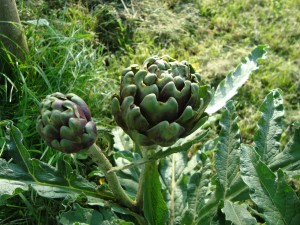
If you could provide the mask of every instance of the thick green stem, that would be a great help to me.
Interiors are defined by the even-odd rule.
[[[95,144],[94,144],[89,148],[88,152],[90,156],[93,160],[98,165],[105,175],[106,178],[110,188],[116,198],[120,203],[121,204],[131,209],[135,209],[135,204],[133,200],[129,197],[121,186],[117,177],[115,173],[107,173],[112,167],[111,163],[109,161],[106,157],[102,152],[100,148]]]
[[[144,215],[149,224],[157,225],[162,224],[166,224],[168,217],[168,209],[166,204],[164,201],[163,196],[161,192],[161,186],[158,169],[158,163],[157,159],[152,161],[149,161],[145,164],[140,177],[139,183],[139,187],[136,200],[136,205],[140,208],[141,212],[143,210]],[[143,158],[147,158],[155,153],[156,146],[153,146],[145,148],[141,148]]]
[[[139,180],[139,184],[138,191],[136,198],[136,207],[142,211],[143,207],[143,198],[145,179],[145,174],[149,169],[150,166],[154,164],[153,163],[156,165],[157,164],[157,160],[153,160],[155,161],[148,161],[148,162],[144,164]],[[141,151],[143,156],[143,159],[147,158],[149,156],[153,155],[155,152],[155,148],[144,148],[140,146]]]
[[[175,187],[176,183],[175,178],[175,159],[174,154],[170,157],[172,157],[172,179],[171,177],[172,182],[171,197],[171,208],[170,213],[171,211],[170,221],[170,225],[173,225],[175,221],[174,222],[175,214]]]
[[[139,185],[137,194],[136,199],[136,206],[138,210],[142,212],[143,208],[143,196],[145,175],[145,165],[143,165],[143,170],[142,168],[141,174],[139,180]]]

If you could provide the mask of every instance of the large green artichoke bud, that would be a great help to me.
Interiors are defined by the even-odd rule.
[[[139,70],[138,65],[133,65],[123,70],[122,74],[120,90],[120,96],[114,96],[112,104],[112,111],[118,125],[138,144],[144,146],[156,145],[165,146],[169,146],[173,144],[180,138],[186,137],[198,128],[201,124],[201,119],[206,115],[204,111],[209,103],[213,95],[213,90],[207,85],[202,84],[200,74],[195,72],[192,66],[186,61],[178,62],[168,56],[159,57],[155,56],[148,59],[144,62],[143,69]]]
[[[78,96],[74,94],[69,94],[65,95],[61,93],[57,92],[46,97],[40,104],[40,114],[37,120],[36,127],[38,132],[48,145],[60,151],[67,153],[73,153],[89,147],[95,142],[97,135],[96,125],[91,119],[91,113],[86,103]]]

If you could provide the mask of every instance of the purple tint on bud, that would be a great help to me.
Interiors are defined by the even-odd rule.
[[[91,120],[91,115],[88,105],[78,96],[74,94],[67,94],[67,97],[73,102],[77,105],[78,105],[78,107],[83,113],[87,120]]]
[[[58,109],[56,110],[62,111],[63,109],[63,104],[64,102],[60,100],[56,99],[58,100],[52,102],[51,108],[54,109]]]
[[[91,119],[91,115],[88,106],[81,98],[74,94],[69,94],[66,96],[63,94],[58,92],[48,96],[43,100],[40,106],[40,115],[37,120],[36,127],[37,131],[46,142],[50,146],[60,151],[67,153],[73,153],[88,148],[96,141],[97,135],[97,131],[95,123]]]

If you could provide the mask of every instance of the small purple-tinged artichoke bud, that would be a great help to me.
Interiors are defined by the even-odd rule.
[[[49,146],[64,153],[74,153],[90,147],[96,141],[97,133],[96,125],[92,120],[90,111],[87,105],[79,96],[70,93],[66,95],[58,92],[47,96],[40,104],[40,114],[37,119],[36,126],[37,131]]]

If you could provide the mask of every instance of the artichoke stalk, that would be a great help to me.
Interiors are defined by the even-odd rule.
[[[40,115],[37,119],[36,127],[37,131],[49,146],[62,152],[69,153],[74,153],[80,151],[80,150],[89,148],[96,141],[97,133],[96,125],[92,120],[90,111],[87,105],[79,96],[70,93],[66,95],[58,92],[47,96],[40,104]]]
[[[201,120],[206,114],[204,112],[213,95],[213,91],[209,85],[205,85],[201,80],[201,75],[195,71],[191,64],[186,61],[179,62],[168,56],[159,57],[155,56],[144,61],[143,69],[139,69],[138,65],[135,64],[123,70],[122,75],[119,96],[114,96],[112,102],[112,112],[118,125],[139,145],[144,146],[158,145],[163,146],[169,146],[173,144],[180,138],[184,138],[199,128],[202,124]]]

